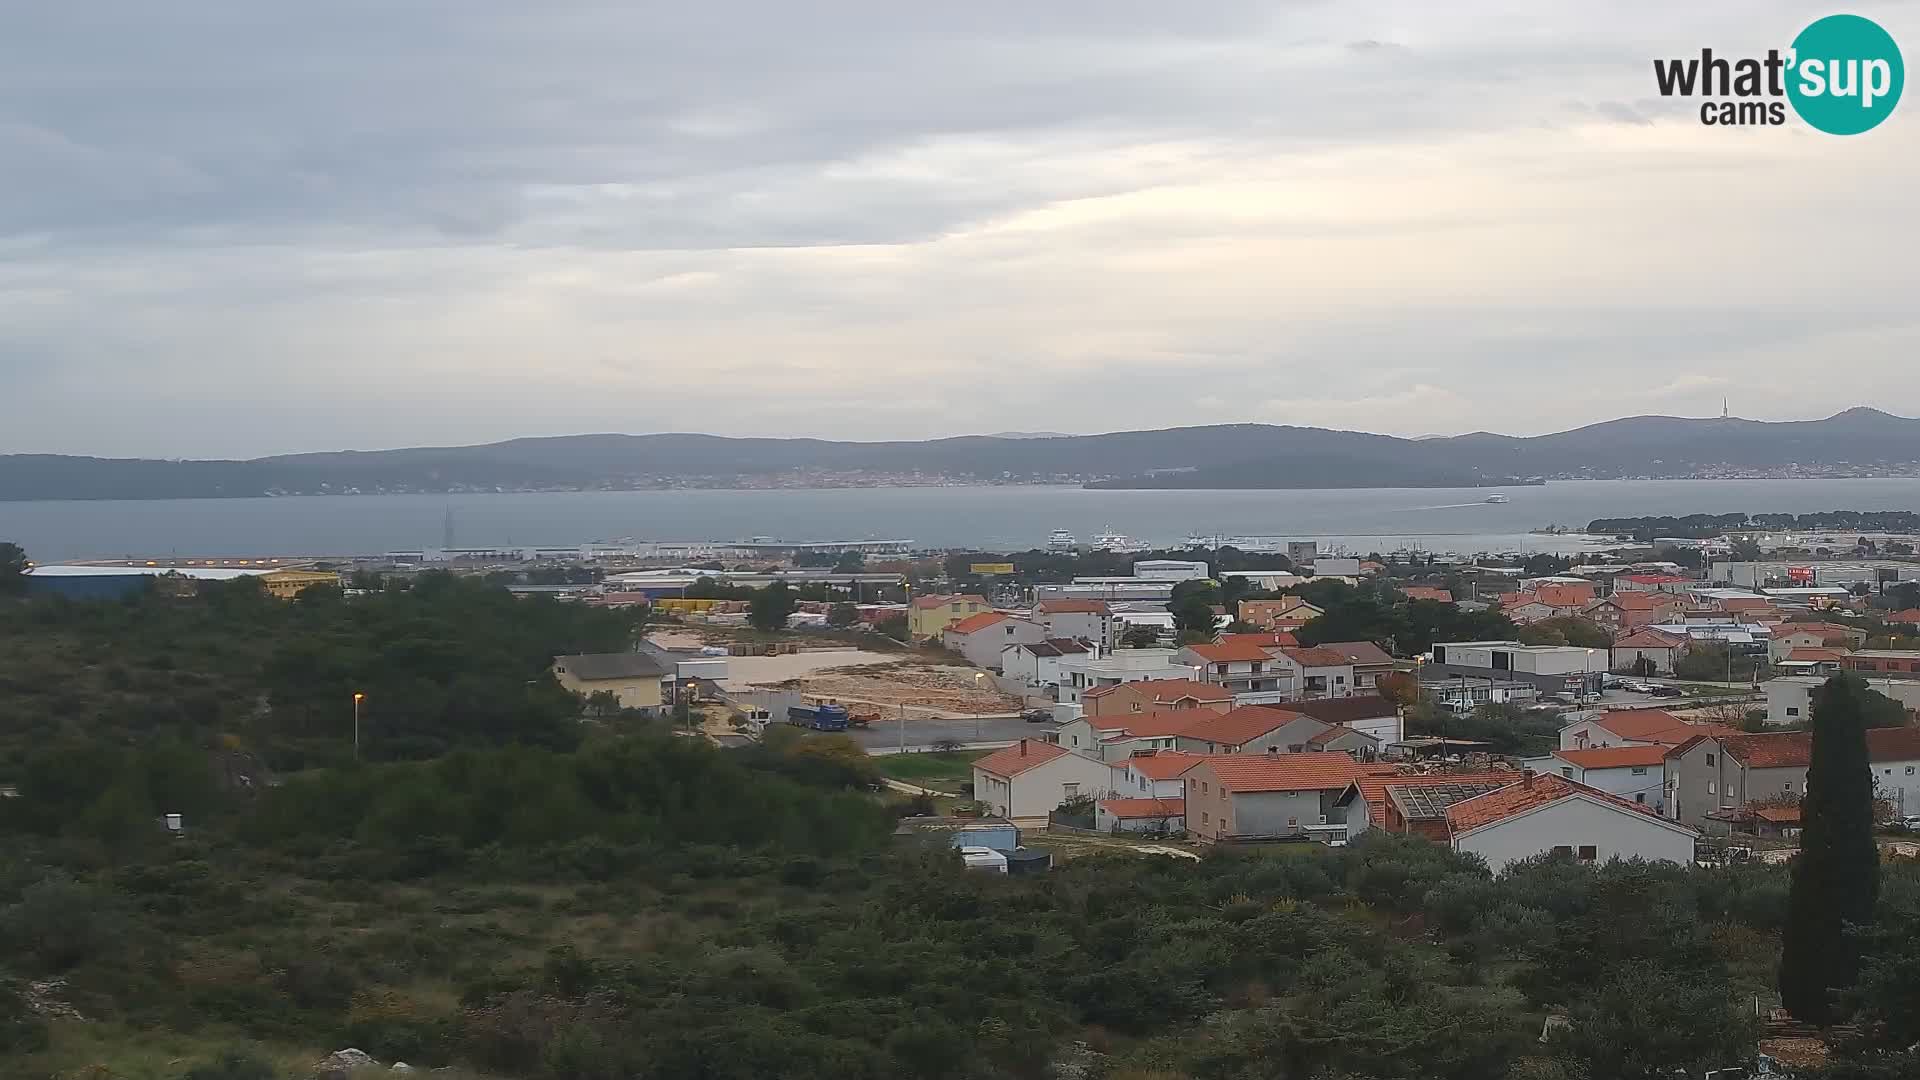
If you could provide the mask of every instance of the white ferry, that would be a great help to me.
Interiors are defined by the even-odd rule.
[[[1075,549],[1076,539],[1071,531],[1064,529],[1057,529],[1052,531],[1047,542],[1047,550],[1058,552],[1069,552]]]

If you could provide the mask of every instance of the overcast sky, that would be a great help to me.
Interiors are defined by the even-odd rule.
[[[1915,269],[1920,99],[1867,135],[1840,139],[1800,127],[1716,130],[1654,92],[1652,58],[1783,48],[1829,4],[1086,2],[655,2],[101,0],[11,6],[0,39],[0,451],[191,457],[469,442],[538,434],[672,430],[886,439],[1007,430],[1087,432],[1249,420],[1415,434],[1487,430],[1528,435],[1630,414],[1718,415],[1804,419],[1860,404],[1920,414],[1920,272]],[[1920,10],[1862,1],[1846,8],[1875,18],[1920,55]]]

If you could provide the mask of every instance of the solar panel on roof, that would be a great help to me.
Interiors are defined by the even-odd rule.
[[[1489,780],[1487,781],[1441,785],[1395,785],[1389,788],[1389,793],[1408,820],[1444,818],[1447,806],[1508,786],[1513,780]]]

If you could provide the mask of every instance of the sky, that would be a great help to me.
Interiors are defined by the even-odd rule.
[[[487,441],[526,435],[667,431],[884,439],[1014,430],[1082,433],[1225,422],[1300,424],[1412,435],[1488,430],[1524,436],[1639,413],[1805,419],[1863,404],[1920,415],[1920,303],[1915,302],[1920,99],[1860,137],[1831,137],[1802,126],[1715,129],[1654,89],[1654,57],[1764,54],[1834,7],[1798,3],[1493,3],[1075,0],[927,5],[878,0],[651,2],[102,0],[11,9],[0,59],[0,451],[192,458]],[[1848,7],[1920,53],[1920,9],[1864,1]]]

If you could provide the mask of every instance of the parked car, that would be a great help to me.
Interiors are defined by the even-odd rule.
[[[1679,697],[1684,696],[1684,691],[1676,687],[1661,685],[1657,685],[1649,688],[1646,692],[1651,696],[1663,698]]]
[[[1022,719],[1029,723],[1044,723],[1052,721],[1053,717],[1050,711],[1036,708],[1027,710],[1022,713]]]

